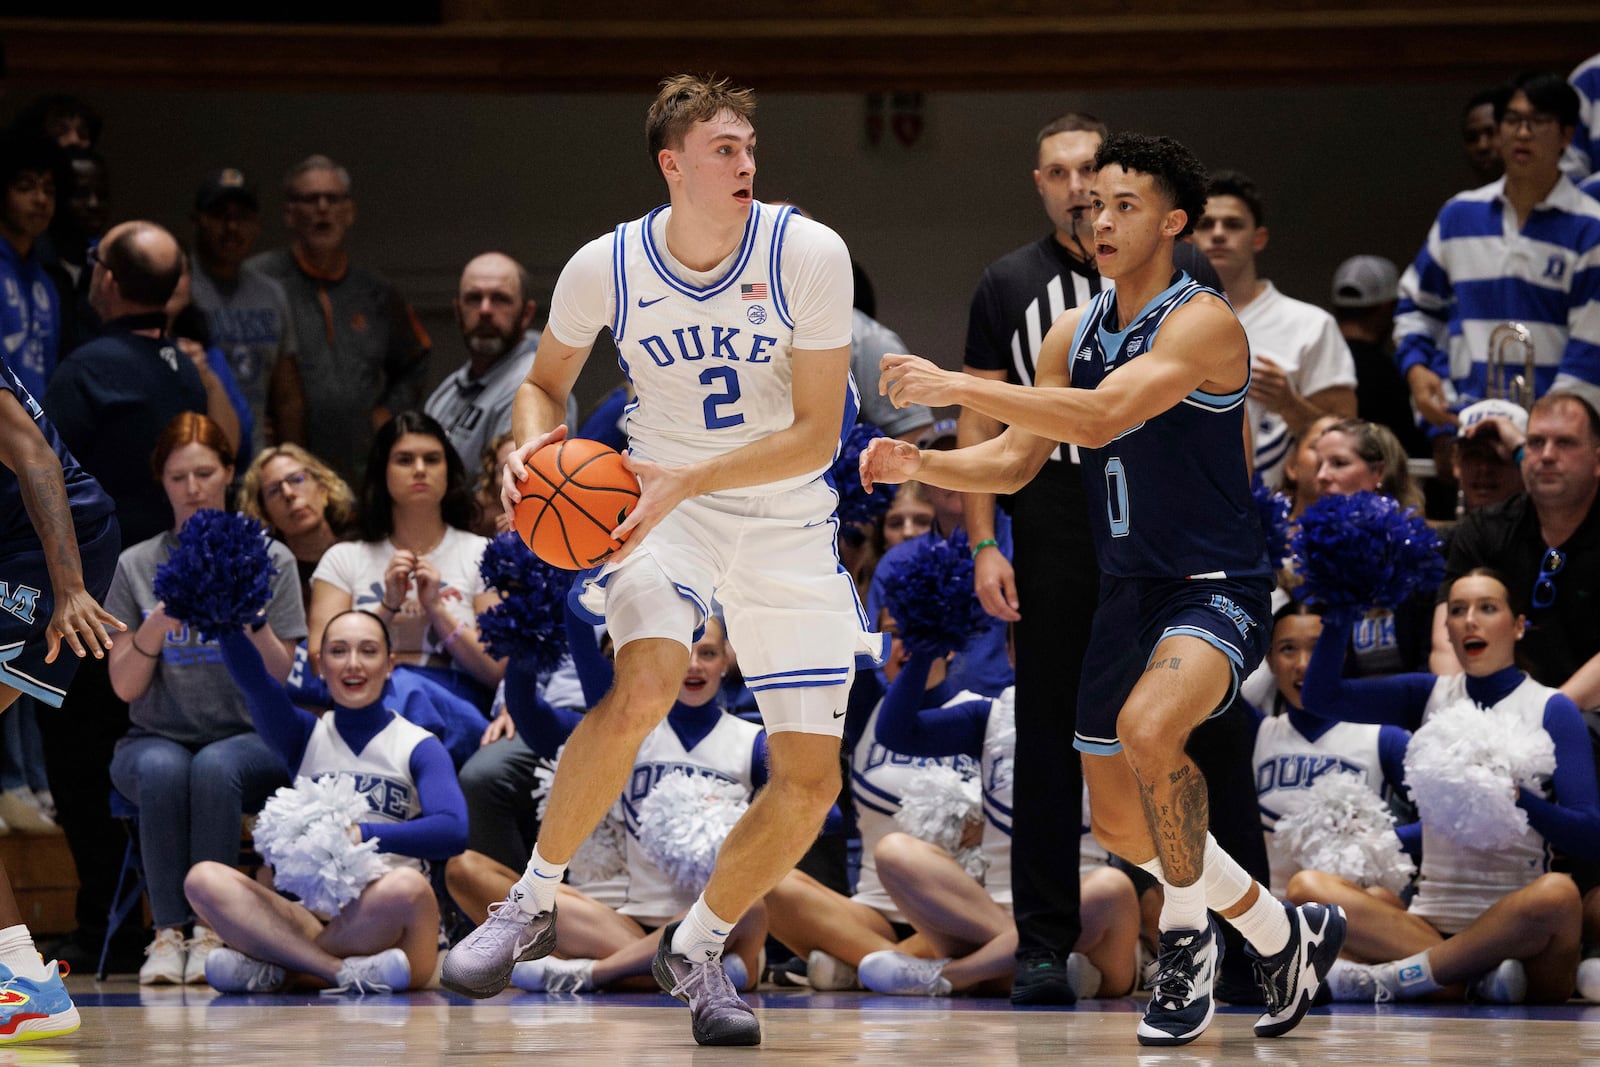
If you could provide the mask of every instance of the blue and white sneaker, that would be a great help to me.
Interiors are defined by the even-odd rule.
[[[47,965],[52,974],[43,983],[16,975],[7,967],[0,965],[0,1045],[40,1040],[72,1033],[80,1027],[80,1018],[63,983],[57,963],[53,962]]]
[[[1150,1046],[1166,1046],[1186,1044],[1200,1035],[1210,1023],[1215,1009],[1213,990],[1217,969],[1225,950],[1215,920],[1209,919],[1205,929],[1178,929],[1163,931],[1160,937],[1156,974],[1152,986],[1152,995],[1137,1030],[1139,1044]]]
[[[1346,936],[1346,920],[1342,909],[1337,906],[1310,903],[1299,906],[1285,904],[1290,926],[1289,941],[1282,950],[1269,956],[1260,956],[1247,944],[1246,951],[1251,958],[1268,1009],[1254,1025],[1255,1035],[1262,1037],[1276,1037],[1289,1032],[1303,1019],[1339,954]]]

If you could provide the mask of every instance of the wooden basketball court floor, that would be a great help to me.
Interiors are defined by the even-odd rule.
[[[1316,1011],[1292,1034],[1273,1040],[1257,1040],[1250,1031],[1257,1012],[1225,1007],[1198,1041],[1177,1049],[1144,1049],[1133,1039],[1140,1000],[1097,1001],[1072,1009],[1013,1010],[1005,1000],[929,999],[781,991],[752,995],[765,1030],[762,1047],[751,1049],[702,1049],[693,1044],[685,1009],[666,996],[638,994],[572,996],[508,992],[482,1003],[439,992],[359,997],[301,995],[221,996],[205,987],[138,987],[130,978],[101,982],[75,976],[67,979],[84,1022],[76,1035],[0,1049],[0,1064],[118,1067],[176,1064],[239,1065],[243,1067],[401,1067],[413,1064],[529,1065],[608,1064],[614,1067],[772,1063],[938,1065],[1063,1063],[1143,1067],[1227,1065],[1420,1064],[1600,1067],[1600,1006],[1577,1003],[1551,1008],[1341,1005]]]

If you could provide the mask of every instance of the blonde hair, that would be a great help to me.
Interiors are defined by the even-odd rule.
[[[344,480],[326,464],[302,446],[291,442],[263,449],[254,459],[241,480],[238,503],[239,509],[243,514],[261,521],[271,530],[276,531],[266,513],[262,495],[264,466],[275,458],[286,457],[303,466],[321,485],[328,497],[323,516],[336,536],[342,536],[356,516],[356,502],[353,492]]]
[[[663,79],[660,89],[647,114],[646,125],[647,143],[652,163],[658,161],[660,150],[680,148],[688,131],[697,123],[712,121],[725,112],[749,122],[757,105],[752,90],[735,86],[726,78],[683,74]]]
[[[1355,443],[1354,450],[1361,459],[1370,465],[1380,465],[1382,469],[1379,490],[1405,506],[1422,510],[1424,503],[1422,491],[1410,474],[1408,457],[1395,434],[1387,427],[1381,424],[1356,418],[1345,418],[1326,428],[1318,438],[1332,432],[1340,432],[1350,437]]]

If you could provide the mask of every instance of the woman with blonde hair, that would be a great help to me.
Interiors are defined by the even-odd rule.
[[[238,497],[239,512],[263,522],[271,535],[285,544],[294,555],[299,573],[303,603],[310,604],[310,578],[327,549],[344,538],[356,518],[357,506],[353,491],[332,468],[299,444],[285,443],[264,449],[255,458],[242,479]]]
[[[1422,491],[1411,475],[1407,456],[1397,437],[1385,425],[1348,417],[1326,427],[1312,444],[1318,461],[1315,475],[1319,496],[1331,493],[1348,494],[1360,491],[1380,492],[1397,500],[1401,505],[1422,511],[1424,503]]]

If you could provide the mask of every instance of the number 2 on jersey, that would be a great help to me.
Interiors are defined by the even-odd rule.
[[[1123,537],[1128,535],[1130,528],[1128,492],[1124,467],[1120,457],[1109,457],[1104,465],[1108,496],[1107,505],[1110,532],[1113,537]]]
[[[705,425],[708,430],[726,429],[744,423],[744,414],[736,412],[724,413],[717,410],[737,404],[741,396],[737,374],[734,368],[727,366],[716,366],[703,370],[699,376],[700,383],[709,386],[720,383],[721,389],[708,395],[703,402]]]

